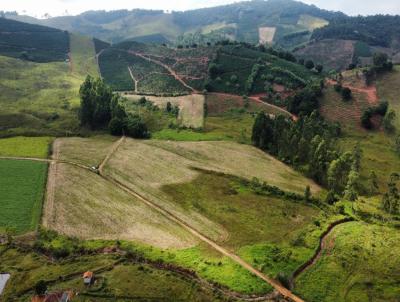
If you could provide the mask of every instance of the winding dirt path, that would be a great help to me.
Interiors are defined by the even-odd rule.
[[[68,164],[96,173],[105,180],[124,191],[130,195],[138,199],[148,206],[179,225],[192,234],[225,256],[229,258],[244,268],[270,285],[285,298],[295,302],[306,302],[294,294],[289,290],[283,286],[277,281],[269,277],[255,268],[235,254],[226,249],[202,234],[183,220],[171,212],[156,204],[126,186],[115,179],[103,173],[103,169],[105,165],[116,151],[120,145],[124,142],[125,137],[121,137],[121,139],[117,141],[100,165],[98,170],[95,170],[89,167],[70,161],[54,159],[44,159],[24,157],[25,158],[13,157],[0,157],[0,159],[29,160],[33,161],[46,162],[51,164],[62,163]]]
[[[179,74],[178,74],[169,66],[162,62],[149,57],[141,53],[130,51],[127,52],[129,53],[142,58],[143,59],[154,63],[164,68],[178,81],[185,87],[189,89],[192,92],[196,94],[196,93],[200,93],[198,91],[186,83]]]
[[[342,86],[351,90],[358,93],[365,94],[367,98],[366,98],[369,104],[373,105],[377,105],[379,102],[378,94],[377,93],[377,89],[375,85],[372,85],[364,88],[358,87],[351,85],[343,84]],[[328,79],[327,78],[326,83],[332,85],[336,85],[338,82],[332,79]]]
[[[291,287],[293,288],[295,284],[295,280],[299,275],[307,270],[311,267],[315,265],[320,258],[321,258],[324,251],[328,248],[332,248],[332,244],[334,244],[334,242],[327,242],[327,240],[329,236],[337,226],[354,221],[354,219],[349,217],[345,218],[337,221],[333,223],[321,234],[320,238],[319,245],[315,253],[310,260],[305,263],[301,266],[292,274],[291,281]]]

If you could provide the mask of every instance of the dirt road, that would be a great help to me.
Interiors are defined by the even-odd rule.
[[[144,55],[145,54],[129,51],[128,52],[142,58],[143,59],[154,63],[164,68],[178,81],[185,87],[189,89],[191,92],[195,93],[199,93],[197,90],[190,86],[183,80],[181,76],[176,73],[172,68],[162,62],[151,58]]]
[[[283,286],[278,282],[253,267],[245,261],[235,254],[231,252],[205,236],[174,214],[137,193],[124,185],[117,180],[103,173],[104,167],[119,147],[124,141],[126,137],[121,137],[113,146],[105,158],[100,164],[98,170],[94,170],[90,167],[69,161],[54,159],[23,158],[13,157],[0,157],[0,159],[30,160],[43,162],[47,162],[51,164],[62,163],[68,164],[97,173],[105,180],[111,183],[125,192],[141,201],[145,204],[179,225],[192,234],[225,256],[228,257],[241,266],[253,274],[269,284],[284,297],[295,302],[305,302],[301,298],[297,296]],[[49,178],[53,177],[49,174]]]

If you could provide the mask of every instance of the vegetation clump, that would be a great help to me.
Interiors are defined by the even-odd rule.
[[[108,128],[112,135],[126,135],[135,138],[147,138],[150,136],[146,124],[144,123],[139,115],[132,115],[127,113],[120,102],[120,96],[113,93],[110,87],[109,87],[100,79],[95,79],[90,76],[88,76],[80,88],[81,106],[79,115],[82,126],[89,126],[92,130]]]

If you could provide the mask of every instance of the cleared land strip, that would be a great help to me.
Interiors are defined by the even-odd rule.
[[[120,145],[124,142],[125,138],[125,136],[123,136],[115,143],[114,144],[111,149],[108,153],[104,159],[100,164],[98,168],[99,173],[102,174],[103,172],[104,167],[107,163],[111,157],[117,150]]]
[[[192,234],[218,251],[222,254],[228,257],[244,268],[269,284],[283,296],[295,302],[306,302],[294,294],[289,290],[281,285],[280,283],[264,274],[233,253],[224,248],[208,238],[193,228],[178,217],[177,216],[145,198],[132,190],[113,178],[103,174],[98,169],[99,174],[102,178],[118,187],[133,197],[137,198],[150,207],[156,210],[168,218],[181,226]],[[68,161],[53,159],[23,158],[13,157],[0,157],[2,159],[31,160],[52,163],[65,163],[94,172],[98,172],[84,165]],[[106,163],[108,160],[123,141],[124,137],[122,137],[115,145],[102,163]]]

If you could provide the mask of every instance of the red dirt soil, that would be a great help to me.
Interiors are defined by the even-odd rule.
[[[350,89],[355,92],[361,93],[366,95],[368,102],[372,105],[377,105],[379,101],[377,90],[375,85],[373,85],[366,87],[357,87],[353,85],[343,84],[342,86]],[[327,84],[334,85],[338,83],[337,81],[331,79],[327,79],[326,82]]]

